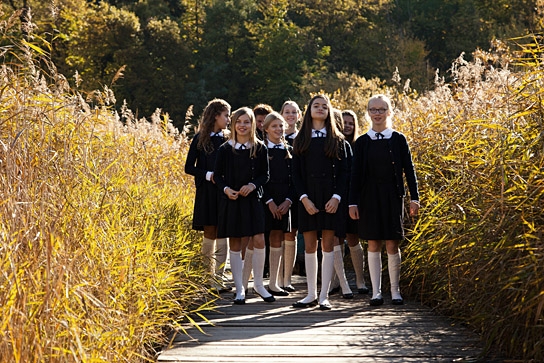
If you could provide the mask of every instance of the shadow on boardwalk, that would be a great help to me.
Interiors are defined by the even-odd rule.
[[[245,305],[232,305],[232,293],[224,294],[216,312],[205,313],[213,325],[201,323],[205,335],[194,328],[189,329],[190,336],[177,335],[172,346],[162,352],[158,358],[159,362],[359,362],[488,362],[492,360],[476,358],[484,351],[477,335],[445,318],[435,314],[428,308],[407,300],[404,306],[392,306],[386,297],[385,305],[371,308],[368,303],[370,295],[355,295],[354,299],[347,300],[338,295],[331,296],[332,311],[321,311],[317,308],[295,309],[290,305],[305,295],[305,279],[295,275],[296,292],[287,297],[280,297],[273,303],[265,303],[257,295],[249,295]]]

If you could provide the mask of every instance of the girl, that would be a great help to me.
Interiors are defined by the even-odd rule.
[[[200,122],[199,131],[192,140],[186,159],[185,172],[195,178],[196,191],[192,227],[196,230],[204,230],[202,253],[206,261],[211,276],[215,271],[217,280],[221,282],[215,286],[221,293],[231,289],[223,284],[225,263],[227,256],[227,238],[216,239],[217,229],[217,210],[219,195],[215,184],[213,171],[218,149],[226,140],[224,132],[228,124],[231,106],[223,99],[214,99],[209,102],[204,111]]]
[[[265,230],[269,233],[270,249],[270,270],[269,287],[268,291],[273,295],[278,296],[287,296],[290,294],[278,285],[278,280],[279,272],[283,258],[283,249],[284,233],[290,230],[290,207],[295,197],[291,177],[291,170],[292,148],[285,140],[284,135],[285,121],[279,113],[275,112],[270,112],[266,117],[263,123],[263,128],[265,140],[267,144],[269,159],[270,181],[264,186],[265,216]]]
[[[347,216],[346,240],[350,250],[350,254],[356,277],[356,285],[359,294],[368,294],[369,290],[366,286],[364,278],[364,266],[365,268],[364,252],[360,243],[357,228],[357,222]],[[357,116],[353,110],[343,110],[342,115],[343,127],[342,131],[347,142],[352,146],[359,135],[358,126],[358,121]],[[351,171],[352,158],[350,157],[348,161],[349,167]]]
[[[409,147],[405,136],[391,128],[393,114],[391,102],[387,96],[379,94],[369,99],[367,110],[367,117],[371,123],[371,130],[356,140],[354,147],[354,156],[352,164],[349,213],[351,218],[359,221],[359,237],[368,240],[368,263],[373,293],[370,306],[382,305],[384,301],[381,292],[381,254],[383,241],[385,241],[388,258],[388,265],[391,287],[392,305],[402,305],[403,301],[399,287],[401,258],[399,245],[404,236],[403,227],[403,200],[405,193],[403,174],[407,182],[411,199],[410,206],[410,216],[418,215],[419,205],[418,185]]]
[[[218,187],[223,193],[219,203],[218,236],[224,238],[229,237],[231,269],[236,288],[235,304],[245,304],[245,291],[242,280],[242,273],[243,269],[241,251],[241,237],[252,237],[254,248],[252,259],[254,279],[254,290],[265,302],[272,302],[276,300],[263,286],[263,274],[265,258],[264,223],[264,210],[260,201],[261,193],[261,187],[269,180],[268,158],[266,146],[256,137],[256,127],[254,113],[250,108],[244,107],[234,111],[231,120],[231,138],[219,148],[214,171],[214,177]]]
[[[297,253],[297,243],[298,221],[298,206],[296,206],[290,210],[291,216],[291,230],[284,235],[283,260],[283,268],[280,267],[280,272],[279,276],[282,289],[289,292],[294,292],[295,290],[291,282],[293,270],[295,264]],[[291,147],[293,146],[295,138],[298,134],[297,125],[302,118],[302,113],[297,103],[289,100],[284,102],[281,108],[280,113],[287,123],[287,127],[285,131],[285,139]]]
[[[336,219],[336,212],[347,185],[347,163],[345,142],[334,121],[331,117],[331,106],[329,98],[324,95],[317,95],[312,98],[305,113],[300,131],[294,142],[293,173],[293,178],[299,200],[299,229],[303,233],[305,245],[305,259],[308,293],[305,298],[293,304],[296,309],[317,305],[317,235],[321,230],[323,255],[322,262],[321,292],[319,298],[320,310],[330,310],[331,306],[328,297],[328,293],[334,269],[334,255],[333,251]]]
[[[337,214],[338,217],[335,232],[333,251],[334,257],[334,271],[329,294],[336,292],[341,289],[343,298],[348,299],[352,299],[354,295],[347,280],[344,267],[343,254],[344,241],[346,237],[346,230],[348,211],[346,197],[340,204]],[[339,130],[343,135],[343,123],[341,110],[333,109],[332,112],[335,122]],[[351,148],[347,142],[346,145],[346,153],[348,164],[348,176],[349,174],[349,165],[352,153]],[[349,186],[346,183],[345,187],[347,191]],[[349,178],[346,178],[346,182],[348,182]]]

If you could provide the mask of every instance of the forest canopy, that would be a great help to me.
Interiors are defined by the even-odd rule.
[[[304,104],[310,92],[322,90],[333,93],[339,81],[349,79],[352,75],[389,82],[396,69],[403,80],[410,80],[409,87],[419,92],[432,88],[436,71],[445,74],[453,61],[463,52],[469,57],[475,49],[489,49],[491,40],[522,35],[540,31],[540,9],[536,1],[472,0],[372,0],[368,1],[352,0],[333,1],[315,0],[288,1],[284,0],[50,0],[11,0],[1,4],[2,21],[13,21],[12,14],[16,11],[23,25],[13,37],[29,35],[28,41],[41,48],[48,49],[59,72],[81,91],[88,92],[107,86],[115,92],[118,107],[125,103],[141,117],[149,117],[158,108],[168,114],[178,128],[183,125],[188,111],[193,105],[195,114],[199,114],[208,100],[214,97],[225,98],[235,107],[265,102],[278,109],[287,98]],[[7,46],[10,40],[3,40],[0,46]]]

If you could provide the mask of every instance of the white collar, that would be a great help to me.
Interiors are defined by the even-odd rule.
[[[289,134],[285,134],[285,138],[287,138],[294,139],[298,134],[298,130],[297,130],[294,132]]]
[[[326,137],[327,133],[326,127],[321,128],[323,129],[318,130],[312,129],[312,138],[319,137]],[[318,133],[321,133],[322,136],[318,136]]]
[[[367,133],[369,137],[373,140],[382,139],[390,139],[392,136],[393,130],[390,128],[386,128],[385,130],[381,132],[377,132],[372,129],[370,129]]]
[[[268,140],[267,148],[270,149],[276,148],[283,149],[285,148],[283,143],[280,140],[280,143],[276,144]]]
[[[239,143],[240,142],[236,142],[232,139],[228,141],[231,146],[235,149],[239,150],[242,145],[244,149],[250,149],[251,145],[251,141],[250,143],[249,141],[243,144]]]
[[[211,132],[210,136],[212,137],[215,136],[224,137],[223,131],[222,131],[215,133],[216,132]]]

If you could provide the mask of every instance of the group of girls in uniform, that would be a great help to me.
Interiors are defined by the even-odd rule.
[[[304,114],[294,101],[286,101],[279,112],[269,111],[262,124],[262,139],[258,137],[255,115],[252,109],[243,107],[230,114],[230,106],[224,100],[214,99],[208,103],[187,156],[185,171],[195,177],[196,189],[193,229],[203,230],[202,254],[209,262],[209,274],[215,273],[219,291],[225,291],[223,273],[227,249],[236,292],[234,298],[234,304],[245,304],[247,289],[243,277],[244,264],[251,262],[254,280],[253,289],[265,302],[274,302],[276,296],[285,296],[294,291],[291,279],[297,252],[296,234],[302,233],[304,241],[304,257],[307,287],[307,296],[293,304],[294,309],[319,305],[320,310],[331,310],[329,295],[332,280],[337,278],[344,298],[354,298],[346,278],[343,263],[343,240],[347,241],[355,272],[357,293],[368,293],[364,278],[364,253],[358,238],[368,240],[368,264],[372,286],[370,305],[376,306],[384,303],[381,291],[381,251],[384,240],[386,246],[393,304],[403,304],[399,286],[401,257],[398,243],[404,238],[403,231],[405,180],[410,194],[410,215],[417,215],[419,207],[417,181],[409,148],[405,136],[391,128],[393,112],[391,102],[385,95],[376,95],[369,100],[367,114],[372,129],[358,138],[357,117],[353,111],[340,112],[333,109],[328,96],[320,94],[311,99]],[[270,242],[268,288],[264,287],[263,275],[266,257],[265,232]],[[250,237],[253,253],[243,258],[243,239]],[[321,245],[321,286],[318,294],[318,255],[319,241]],[[230,118],[230,133],[226,128]]]

